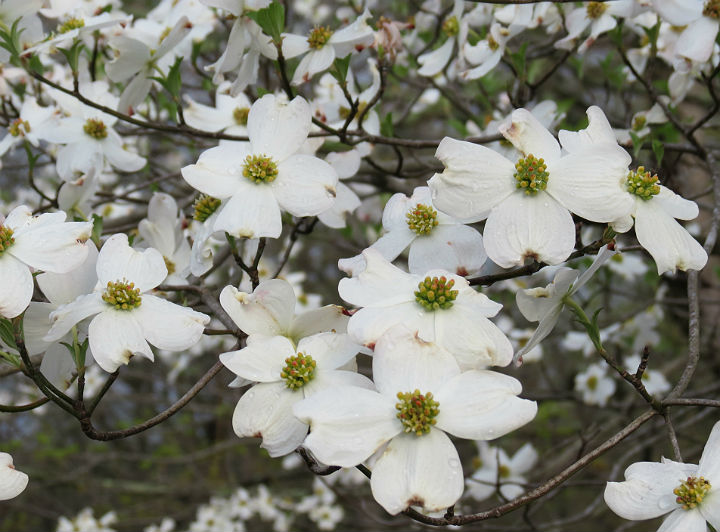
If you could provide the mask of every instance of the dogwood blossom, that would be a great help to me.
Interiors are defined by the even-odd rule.
[[[614,379],[607,375],[608,367],[604,362],[591,364],[582,372],[575,376],[575,390],[581,394],[584,403],[590,405],[605,406],[609,398],[614,394],[616,387],[616,383]]]
[[[28,483],[29,478],[28,475],[15,469],[13,462],[12,456],[4,452],[0,452],[0,501],[14,498],[24,491]]]
[[[612,511],[625,519],[636,520],[644,520],[656,518],[669,513],[658,531],[702,532],[707,530],[706,520],[716,529],[720,528],[720,423],[715,423],[698,464],[686,464],[662,458],[660,463],[652,462],[640,462],[632,464],[625,470],[623,482],[608,482],[604,494],[605,501]]]
[[[485,500],[498,490],[504,498],[510,500],[520,495],[525,491],[523,486],[526,482],[525,475],[535,466],[539,455],[531,443],[526,443],[510,458],[503,448],[489,446],[486,441],[477,441],[478,455],[473,461],[473,466],[477,468],[466,481],[467,495],[478,501]]]
[[[489,440],[499,437],[529,422],[535,415],[537,407],[534,402],[518,398],[521,388],[520,383],[511,377],[485,370],[462,372],[451,354],[434,344],[423,341],[403,326],[397,326],[380,338],[373,359],[373,378],[378,392],[357,387],[332,388],[316,394],[294,406],[295,415],[312,428],[304,444],[321,463],[349,467],[361,463],[377,452],[371,482],[373,496],[389,513],[396,514],[411,506],[420,506],[429,512],[449,507],[459,499],[463,490],[462,468],[457,451],[446,433],[462,438]]]

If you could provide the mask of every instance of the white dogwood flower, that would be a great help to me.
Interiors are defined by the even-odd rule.
[[[500,494],[506,499],[510,500],[522,494],[525,490],[523,486],[526,482],[525,474],[529,472],[535,465],[539,455],[531,443],[526,443],[510,458],[503,448],[489,446],[486,441],[477,441],[478,455],[473,461],[473,465],[476,469],[466,481],[467,495],[478,501],[485,500],[499,490]]]
[[[533,419],[538,409],[535,402],[517,398],[522,386],[515,378],[485,370],[462,372],[451,354],[435,344],[425,342],[403,326],[398,326],[385,334],[378,342],[373,359],[373,375],[377,391],[356,387],[337,387],[320,392],[295,405],[295,415],[311,427],[304,445],[324,464],[351,467],[363,462],[377,452],[371,479],[372,496],[390,513],[395,515],[410,506],[421,507],[428,511],[437,511],[453,505],[462,495],[464,483],[462,467],[457,451],[447,434],[466,439],[491,440],[513,431]]]
[[[603,407],[607,404],[608,399],[614,394],[616,387],[616,381],[606,373],[608,367],[604,362],[598,363],[590,364],[585,370],[575,376],[575,390],[581,394],[584,403],[590,405],[595,405]]]
[[[185,350],[198,342],[211,317],[152,295],[150,291],[161,283],[167,276],[168,271],[161,253],[152,248],[139,252],[130,248],[126,234],[115,234],[106,241],[99,254],[96,269],[98,283],[92,293],[80,296],[72,302],[62,306],[50,315],[53,325],[44,340],[51,341],[61,338],[77,323],[92,316],[88,331],[89,345],[97,362],[105,371],[114,372],[120,365],[128,363],[131,356],[137,354],[154,361],[154,356],[149,344],[170,351]]]
[[[24,491],[28,483],[28,475],[15,469],[13,462],[12,456],[4,452],[0,452],[0,501],[14,498]]]

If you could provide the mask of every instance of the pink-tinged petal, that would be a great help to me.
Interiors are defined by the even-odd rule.
[[[533,258],[537,261],[555,265],[565,261],[572,252],[575,244],[575,226],[569,211],[548,194],[541,192],[534,197],[527,196],[521,192],[513,194],[492,210],[485,225],[484,236],[485,249],[490,259],[501,267],[506,268],[523,264],[527,258]]]
[[[258,437],[263,439],[261,447],[265,448],[272,457],[282,456],[295,450],[303,441],[307,432],[307,426],[293,416],[293,406],[304,397],[301,390],[293,391],[287,388],[284,382],[279,383],[264,383],[258,384],[247,390],[238,402],[234,412],[232,422],[235,433],[240,437]]]
[[[72,328],[76,324],[89,317],[102,312],[111,308],[109,304],[102,300],[102,294],[97,292],[79,296],[69,304],[62,305],[49,315],[52,326],[43,340],[49,342],[58,340],[67,334]]]
[[[675,53],[698,63],[705,63],[710,59],[718,32],[720,21],[709,17],[703,16],[688,25],[680,35],[675,45]]]
[[[302,338],[321,332],[331,331],[339,333],[343,333],[347,332],[347,325],[349,318],[342,307],[335,305],[327,305],[318,309],[310,310],[296,316],[287,335],[297,343]]]
[[[7,251],[23,262],[34,268],[57,273],[65,273],[74,269],[84,262],[87,257],[88,249],[85,243],[90,237],[92,230],[92,222],[71,222],[67,223],[37,224],[28,228],[15,236],[15,242]]]
[[[332,64],[335,58],[335,52],[332,46],[326,45],[318,49],[314,49],[308,52],[301,60],[294,73],[292,81],[292,85],[298,85],[308,81],[317,73],[321,72],[329,68]]]
[[[365,269],[353,273],[353,278],[345,278],[339,281],[338,291],[341,298],[354,305],[362,307],[371,306],[386,306],[409,302],[415,299],[414,292],[417,288],[418,280],[390,263],[376,250],[370,248],[363,251],[362,255],[365,260]]]
[[[325,390],[312,395],[294,406],[294,413],[300,420],[310,425],[311,430],[304,444],[318,460],[325,464],[352,467],[364,461],[386,442],[402,431],[402,425],[396,416],[395,400],[363,388],[344,387]]]
[[[418,63],[422,66],[417,70],[418,75],[430,77],[434,76],[442,71],[451,59],[456,40],[455,38],[448,38],[443,45],[436,49],[422,55],[418,59]]]
[[[308,102],[301,97],[296,97],[289,103],[270,94],[266,94],[252,105],[248,118],[248,132],[253,154],[264,154],[280,162],[298,151],[307,138],[310,128],[312,115]]]
[[[133,316],[140,325],[146,340],[152,345],[158,348],[171,351],[180,351],[190,348],[198,342],[203,334],[205,327],[210,321],[210,317],[205,314],[195,311],[191,308],[182,306],[145,293],[142,297],[141,307],[131,311]]]
[[[668,271],[675,272],[677,268],[684,271],[690,269],[699,270],[703,268],[707,262],[707,254],[701,245],[673,218],[651,199],[647,201],[637,200],[635,211],[635,231],[638,241],[651,255],[656,263],[659,275]]]
[[[624,149],[614,144],[594,144],[579,152],[567,155],[548,167],[549,174],[547,192],[569,210],[582,217],[595,222],[609,222],[631,213],[634,202],[633,197],[625,188],[629,165],[631,158]]]
[[[560,147],[558,143],[546,127],[542,125],[536,117],[526,109],[521,108],[513,111],[511,123],[500,125],[500,133],[525,155],[533,154],[537,158],[543,158],[549,165],[560,158]]]
[[[199,191],[219,199],[229,198],[237,192],[239,188],[249,189],[251,184],[242,174],[242,168],[245,157],[250,154],[250,143],[238,142],[227,142],[203,152],[200,156],[197,163],[182,168],[181,173],[186,182]]]
[[[678,509],[672,512],[663,522],[657,532],[707,532],[707,527],[706,522],[699,508],[690,510]]]
[[[490,210],[504,200],[515,190],[514,165],[503,156],[486,147],[445,137],[441,142],[435,155],[445,166],[445,171],[432,177],[428,183],[431,190],[434,205],[439,209],[454,216],[471,220],[480,220],[486,217]]]
[[[441,511],[455,504],[462,494],[464,485],[462,468],[457,451],[447,435],[440,430],[433,430],[419,437],[413,434],[403,434],[394,438],[374,465],[371,480],[371,487],[374,499],[390,514],[396,515],[410,506],[422,507],[427,511]]]
[[[439,413],[436,419],[438,428],[461,438],[477,440],[491,440],[502,436],[530,422],[537,414],[537,406],[535,402],[516,397],[522,390],[520,382],[513,378],[499,373],[485,370],[479,371],[475,370],[462,373],[446,383],[435,395],[439,405]]]
[[[441,269],[464,276],[477,274],[487,259],[481,234],[474,228],[460,224],[438,225],[428,236],[422,235],[414,239],[410,247],[408,262],[410,273],[421,274],[431,269]]]
[[[238,238],[256,238],[265,237],[276,238],[280,236],[282,229],[281,211],[272,189],[264,183],[252,185],[236,192],[225,205],[221,207],[213,227],[215,231],[224,231]]]
[[[698,475],[710,480],[716,490],[720,491],[720,422],[717,422],[714,426],[706,443],[698,467]]]
[[[435,321],[435,335],[437,343],[452,353],[462,370],[484,368],[488,366],[506,366],[511,362],[513,355],[513,349],[509,340],[499,328],[483,316],[473,312],[472,307],[460,304],[456,304],[446,311],[439,311]]]
[[[417,389],[424,394],[430,392],[434,394],[448,381],[460,373],[460,369],[452,355],[436,344],[424,341],[417,337],[415,333],[401,324],[387,331],[376,343],[373,359],[373,376],[376,387],[380,393],[391,399],[399,393],[412,392]]]
[[[358,353],[360,346],[350,338],[349,334],[340,334],[333,332],[323,332],[302,339],[297,345],[297,351],[311,356],[316,362],[318,367],[324,371],[338,369],[354,358]]]
[[[314,216],[332,207],[336,194],[335,188],[338,181],[337,173],[328,163],[314,156],[303,154],[294,154],[278,164],[278,176],[270,185],[280,207],[295,216]]]
[[[122,365],[127,365],[132,355],[139,355],[154,361],[153,353],[145,339],[141,328],[136,319],[132,316],[133,310],[126,311],[109,308],[93,318],[88,329],[89,345],[95,359],[101,368],[110,373],[114,372]]]
[[[612,511],[621,517],[632,520],[640,520],[658,517],[679,508],[673,490],[689,477],[695,475],[697,471],[697,466],[693,464],[684,464],[667,460],[662,463],[650,462],[642,462],[634,463],[625,470],[625,482],[608,482],[604,494],[605,501]]]
[[[241,350],[220,354],[220,361],[235,374],[250,381],[259,382],[282,382],[281,373],[286,364],[285,359],[296,355],[296,351],[291,343],[287,338],[280,336],[262,338],[249,344]]]
[[[12,457],[6,453],[0,453],[0,500],[8,500],[18,496],[25,490],[29,479],[28,475],[15,469]]]
[[[52,303],[58,305],[71,302],[81,295],[92,292],[97,282],[96,264],[99,253],[96,246],[92,241],[88,240],[86,244],[87,250],[87,257],[81,265],[67,273],[59,274],[48,272],[37,275],[36,280],[45,297]]]
[[[32,276],[27,265],[17,259],[5,251],[0,257],[0,277],[3,283],[3,288],[0,292],[0,315],[6,318],[13,318],[21,314],[28,306],[31,300],[34,288]]]
[[[665,212],[674,218],[684,220],[691,220],[696,218],[699,213],[698,205],[694,201],[688,200],[673,192],[668,188],[661,185],[659,193],[650,200],[658,204]]]
[[[127,235],[120,233],[112,235],[104,244],[99,254],[96,266],[99,286],[104,289],[109,282],[116,282],[124,279],[133,283],[143,293],[159,285],[167,276],[167,269],[163,255],[152,247],[142,251],[136,251],[129,246]]]
[[[260,282],[252,294],[238,291],[234,286],[226,286],[220,294],[220,303],[236,324],[247,334],[282,335],[286,334],[292,323],[296,301],[295,294],[290,283],[279,278]]]

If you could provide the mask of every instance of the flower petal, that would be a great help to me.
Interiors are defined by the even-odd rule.
[[[16,497],[25,490],[29,479],[28,475],[15,469],[13,465],[13,459],[8,453],[0,453],[0,500],[8,500]]]
[[[220,354],[220,361],[235,374],[248,380],[256,382],[281,382],[281,372],[285,365],[285,359],[295,355],[296,351],[290,341],[282,336],[273,336],[265,337],[251,343],[241,350],[224,353]]]
[[[440,511],[452,506],[462,495],[464,484],[462,468],[457,451],[447,435],[440,430],[431,429],[430,432],[419,437],[413,434],[402,434],[394,438],[374,465],[371,480],[372,493],[377,502],[391,514],[396,515],[410,506],[419,506],[428,511]]]
[[[79,296],[72,302],[59,307],[53,312],[49,316],[52,326],[44,339],[46,341],[55,341],[66,335],[72,328],[76,324],[89,317],[102,312],[111,308],[108,303],[102,300],[102,294],[99,292],[92,293]]]
[[[141,306],[132,311],[133,316],[140,325],[146,340],[152,345],[158,348],[171,351],[180,351],[190,348],[198,342],[203,334],[205,327],[210,321],[210,317],[193,309],[173,303],[152,295],[146,294],[142,296]]]
[[[321,332],[332,331],[343,333],[347,331],[347,325],[349,318],[342,307],[335,305],[327,305],[318,309],[310,310],[296,316],[292,324],[288,333],[288,337],[292,338],[296,343],[302,338]]]
[[[672,512],[665,520],[657,532],[707,532],[707,527],[706,522],[699,508],[690,510],[678,509]]]
[[[142,251],[136,251],[129,246],[127,235],[119,233],[113,235],[105,242],[99,254],[96,266],[99,286],[103,288],[109,283],[124,279],[134,283],[141,293],[145,292],[159,285],[167,277],[167,268],[162,254],[153,248],[149,248]]]
[[[272,189],[264,183],[252,184],[235,193],[225,205],[221,206],[213,227],[214,231],[225,231],[238,238],[256,238],[265,237],[276,238],[280,236],[282,229],[281,212]]]
[[[316,362],[318,367],[324,371],[338,369],[354,358],[361,347],[352,340],[348,334],[340,334],[333,332],[323,332],[301,339],[297,346],[297,351],[311,356]]]
[[[525,155],[533,154],[537,158],[543,158],[549,165],[560,158],[560,145],[548,130],[530,111],[520,108],[512,112],[510,124],[502,124],[499,128],[500,133]]]
[[[696,218],[699,213],[699,209],[697,205],[694,201],[688,200],[661,185],[659,193],[653,197],[651,201],[658,203],[666,213],[674,218],[684,220],[691,220]]]
[[[301,97],[296,97],[289,102],[285,101],[268,93],[252,105],[248,118],[247,127],[253,154],[265,154],[280,162],[298,151],[307,138],[310,130],[312,114],[308,102]]]
[[[713,484],[718,484],[714,489],[720,488],[720,422],[717,422],[714,426],[707,441],[698,465],[698,475],[710,479]]]
[[[311,49],[302,59],[295,70],[291,84],[296,85],[309,81],[314,75],[327,69],[331,66],[335,58],[335,51],[332,46],[326,45],[318,49]]]
[[[295,294],[290,284],[286,281],[279,279],[271,279],[260,283],[251,294],[238,291],[234,286],[226,286],[220,294],[220,303],[236,324],[247,334],[284,335],[289,329],[293,319],[295,304]]]
[[[133,355],[141,355],[152,361],[154,357],[153,353],[145,339],[140,325],[132,315],[133,311],[117,310],[110,308],[99,314],[91,321],[88,332],[90,348],[97,363],[104,370],[110,373],[114,372],[122,365],[127,364]]]
[[[92,222],[68,222],[64,223],[34,224],[15,237],[15,242],[7,251],[23,262],[34,268],[57,273],[66,273],[78,267],[87,257],[88,249],[85,244],[92,232]]]
[[[242,173],[243,162],[246,156],[250,154],[250,144],[243,142],[227,142],[203,152],[200,156],[196,164],[183,167],[181,173],[186,182],[199,191],[219,199],[224,199],[230,197],[238,191],[239,186],[247,182],[249,187],[249,183]]]
[[[314,216],[332,207],[336,194],[335,188],[338,181],[337,173],[328,163],[314,156],[303,154],[294,154],[278,164],[278,176],[270,185],[281,208],[296,216]]]
[[[410,247],[408,262],[409,269],[411,273],[421,274],[431,269],[441,269],[464,276],[477,274],[487,259],[481,234],[474,228],[460,224],[452,224],[450,225],[440,225],[433,230],[430,235],[415,238]]]
[[[365,260],[365,268],[359,272],[355,272],[352,278],[341,279],[338,286],[338,293],[342,299],[354,305],[364,307],[371,306],[387,306],[415,300],[414,292],[417,288],[417,279],[389,263],[377,250],[370,248],[363,251],[362,255]]]
[[[8,253],[4,252],[0,257],[0,277],[3,283],[3,288],[0,292],[0,315],[7,318],[13,318],[21,314],[28,306],[31,300],[34,289],[33,279],[28,266]]]

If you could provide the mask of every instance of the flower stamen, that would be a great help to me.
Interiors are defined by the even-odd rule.
[[[437,215],[437,211],[431,206],[423,204],[417,204],[414,209],[411,210],[406,213],[406,219],[409,229],[419,235],[427,235],[431,233],[434,228],[438,225]]]
[[[24,136],[31,131],[31,127],[29,123],[21,118],[17,118],[9,125],[8,131],[13,137]]]
[[[603,14],[604,14],[608,7],[604,2],[596,1],[590,1],[586,7],[586,11],[588,18],[593,19],[597,19]]]
[[[15,242],[12,229],[3,225],[0,225],[0,256]]]
[[[636,171],[630,171],[627,177],[626,186],[628,192],[637,196],[646,201],[652,199],[652,197],[660,192],[660,187],[658,183],[658,176],[652,174],[642,166],[639,166]]]
[[[85,133],[90,136],[98,140],[103,139],[107,137],[107,128],[105,124],[99,119],[92,118],[88,119],[83,127]]]
[[[205,222],[217,209],[220,206],[221,200],[204,194],[202,194],[194,201],[194,219],[199,222]]]
[[[319,26],[315,26],[307,39],[310,47],[314,49],[319,49],[323,47],[328,41],[334,32],[328,27]]]
[[[400,400],[394,407],[399,411],[396,415],[398,419],[402,422],[404,432],[409,433],[414,433],[418,436],[429,433],[432,426],[436,424],[436,418],[439,413],[439,403],[433,399],[433,393],[421,394],[417,388],[414,392],[398,392],[396,397]]]
[[[418,290],[414,292],[417,302],[427,310],[432,311],[443,309],[443,310],[451,308],[458,294],[458,290],[451,290],[455,283],[454,279],[449,281],[445,276],[431,278],[428,276],[418,284]]]
[[[269,183],[275,180],[278,174],[278,170],[277,163],[271,158],[263,154],[259,155],[248,155],[245,159],[242,172],[245,177],[256,183]]]
[[[247,107],[236,107],[233,112],[233,118],[237,125],[244,126],[248,125],[247,124],[250,109]]]
[[[459,33],[459,24],[458,20],[456,16],[451,16],[444,21],[442,27],[442,31],[449,37],[453,37]]]
[[[108,281],[105,292],[102,295],[102,299],[117,310],[131,310],[140,306],[142,298],[140,294],[140,288],[135,288],[135,284],[124,279],[113,282]]]
[[[532,154],[528,154],[526,157],[519,159],[515,166],[514,178],[517,180],[516,188],[524,191],[526,195],[536,195],[538,192],[546,189],[549,176],[546,165],[543,158],[538,159]]]
[[[57,30],[58,34],[63,34],[75,29],[83,28],[85,25],[84,19],[80,18],[72,17],[64,22]]]
[[[294,390],[302,387],[314,378],[316,367],[316,363],[311,356],[301,352],[294,356],[286,358],[285,361],[286,365],[282,370],[280,375],[286,382],[287,387]]]
[[[702,477],[689,477],[672,491],[677,497],[676,502],[681,505],[683,509],[690,510],[698,506],[703,500],[711,488],[710,482]]]

